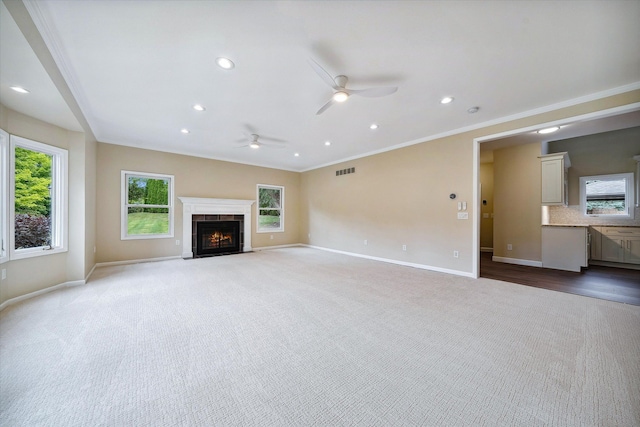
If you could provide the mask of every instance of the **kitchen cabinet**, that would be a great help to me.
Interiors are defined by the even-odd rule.
[[[605,261],[612,262],[636,264],[640,264],[640,228],[634,227],[601,227],[601,244],[600,242],[601,251],[600,260]]]
[[[588,226],[542,226],[542,267],[569,271],[580,272],[582,267],[588,267]]]
[[[546,206],[557,205],[562,205],[567,206],[568,200],[568,170],[571,166],[570,160],[567,152],[560,152],[541,156],[541,204]]]

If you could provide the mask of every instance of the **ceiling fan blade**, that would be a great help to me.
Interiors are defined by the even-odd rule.
[[[272,142],[270,143],[276,143],[283,144],[288,142],[282,139],[276,138],[260,135],[260,140]]]
[[[312,59],[308,59],[310,64],[314,70],[321,78],[321,79],[331,87],[336,90],[340,89],[335,82],[334,78],[316,62]]]
[[[321,114],[331,106],[337,102],[332,98],[324,105],[320,108],[316,114],[316,115],[320,115]]]
[[[347,93],[367,97],[380,97],[390,95],[394,93],[398,90],[398,87],[379,87],[377,88],[373,88],[358,90],[347,90]]]

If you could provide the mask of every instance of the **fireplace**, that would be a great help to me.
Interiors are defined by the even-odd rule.
[[[253,200],[223,199],[178,197],[183,204],[183,246],[182,257],[186,259],[196,257],[233,253],[252,252],[251,239],[252,230],[251,211],[251,205],[256,202]],[[229,239],[225,237],[222,241],[214,242],[219,237],[213,237],[213,243],[202,242],[198,234],[198,226],[201,222],[205,223],[210,222],[216,223],[233,222],[237,223],[239,237],[235,237],[235,245],[239,245],[237,249],[231,250],[227,247]],[[198,254],[198,244],[205,246],[220,246],[216,248],[212,247],[205,248],[210,253]]]
[[[194,232],[195,236],[194,247],[194,257],[198,257],[227,254],[237,253],[241,252],[242,244],[241,232],[242,221],[238,220],[222,220],[208,221],[204,220],[200,221],[194,218]]]

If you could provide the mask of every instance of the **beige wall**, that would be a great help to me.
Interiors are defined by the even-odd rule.
[[[569,168],[569,207],[549,207],[549,213],[550,223],[602,225],[640,225],[640,208],[636,207],[634,219],[584,217],[580,211],[580,203],[579,178],[582,176],[601,175],[632,172],[635,178],[637,171],[637,164],[633,157],[640,154],[640,127],[632,128],[558,141],[549,142],[549,152],[568,152],[571,162],[571,168]]]
[[[285,233],[255,233],[256,212],[255,203],[252,208],[252,246],[256,248],[299,243],[299,185],[300,177],[298,173],[187,156],[140,149],[108,144],[98,143],[97,156],[97,194],[96,259],[98,263],[177,256],[182,255],[182,246],[176,246],[176,240],[182,240],[182,204],[176,197],[197,197],[243,199],[256,199],[256,184],[281,185],[285,187]],[[174,237],[161,239],[121,240],[120,222],[121,218],[121,170],[175,175],[175,198]]]
[[[469,237],[472,233],[473,197],[472,141],[467,134],[446,138],[303,173],[302,182],[301,228],[303,241],[316,246],[453,270],[470,272],[473,247]],[[467,201],[469,220],[457,220],[457,201]],[[355,166],[356,174],[336,176],[335,170]],[[454,201],[448,197],[451,193],[458,195]],[[459,258],[452,257],[454,250],[459,252]],[[408,246],[406,251],[401,250],[403,245]]]
[[[493,248],[493,229],[494,219],[492,215],[494,212],[494,170],[493,163],[484,163],[480,165],[479,173],[479,177],[481,185],[480,210],[481,210],[480,229],[480,247],[484,249]],[[483,199],[487,202],[486,205],[482,204]],[[485,213],[489,218],[484,218]]]
[[[87,228],[92,221],[90,217],[95,213],[86,197],[86,189],[92,187],[91,176],[86,176],[86,165],[91,162],[91,152],[87,152],[83,133],[69,131],[0,106],[0,123],[3,129],[11,134],[69,150],[69,239],[68,252],[10,261],[1,266],[7,270],[7,279],[0,281],[0,303],[13,298],[60,284],[84,280],[88,272],[92,268],[91,259],[86,257]]]
[[[532,143],[494,150],[494,256],[522,260],[541,262],[541,170],[540,163],[541,143]],[[512,250],[507,250],[507,244],[512,244]]]
[[[70,149],[70,173],[74,184],[70,186],[70,217],[75,219],[70,225],[73,248],[67,253],[5,263],[8,275],[0,284],[0,302],[62,283],[83,279],[97,262],[122,261],[181,255],[181,247],[175,245],[175,239],[182,239],[181,203],[176,200],[175,237],[171,239],[120,241],[120,170],[174,174],[176,178],[176,196],[256,199],[256,183],[286,186],[286,232],[273,234],[253,234],[253,247],[302,243],[470,274],[476,250],[473,222],[476,211],[473,202],[475,180],[473,159],[474,139],[629,104],[640,102],[640,90],[626,93],[480,129],[300,174],[290,172],[98,143],[76,134],[4,108],[0,105],[0,126],[9,133]],[[515,248],[508,256],[526,259],[539,259],[540,219],[536,226],[529,219],[524,227],[514,220],[515,232],[503,229],[500,243],[494,240],[494,248],[505,247],[508,238]],[[531,175],[520,193],[528,193],[532,200],[539,198],[539,175],[534,182]],[[457,220],[457,201],[467,201],[469,220]],[[336,177],[334,170],[356,166],[356,174]],[[498,176],[494,181],[494,210],[498,221],[497,193]],[[454,202],[447,198],[452,191],[458,196]],[[453,250],[459,251],[459,258],[453,258]],[[534,215],[540,215],[539,203],[536,208]]]
[[[473,162],[474,138],[481,138],[634,103],[640,102],[640,90],[626,93],[499,124],[444,138],[303,173],[301,182],[300,231],[301,241],[316,246],[402,262],[419,264],[437,269],[473,274],[475,253],[473,219],[476,212],[472,198],[474,190]],[[537,153],[528,165],[531,174],[522,180],[519,196],[526,193],[531,209],[522,208],[525,222],[512,215],[501,231],[496,232],[498,220],[497,193],[497,175],[494,181],[494,249],[498,248],[499,256],[519,258],[540,261],[540,234],[541,224],[539,155],[541,150],[538,146]],[[458,195],[457,201],[468,201],[469,220],[457,220],[457,204],[447,197],[452,191]],[[335,170],[356,166],[356,174],[336,177]],[[506,254],[507,238],[515,249]],[[453,250],[459,251],[459,258],[453,258]],[[407,244],[407,251],[402,251],[402,244]]]

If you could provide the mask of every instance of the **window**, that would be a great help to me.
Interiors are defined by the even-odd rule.
[[[284,231],[284,187],[280,186],[262,185],[258,184],[257,188],[258,198],[257,232],[280,232]]]
[[[7,228],[9,215],[8,204],[8,200],[9,166],[8,157],[9,137],[8,133],[0,129],[0,263],[8,261],[8,250],[9,244]]]
[[[67,168],[68,154],[66,150],[12,135],[11,137],[10,208],[12,218],[10,222],[10,259],[18,259],[67,251]]]
[[[623,174],[605,175],[580,177],[580,190],[581,212],[587,216],[610,216],[630,218],[634,218],[633,200],[634,182],[633,177],[633,173],[625,173]]]
[[[121,175],[122,189],[122,213],[121,236],[122,240],[133,239],[164,238],[173,237],[173,185],[174,177],[170,175],[164,175],[126,171],[122,171]]]

